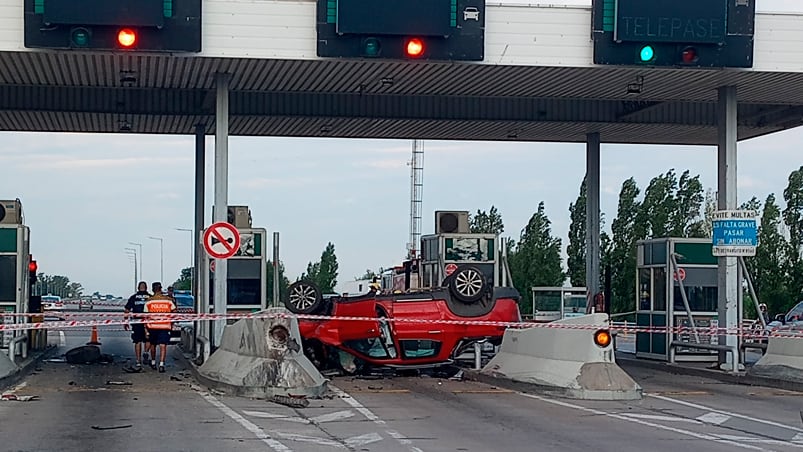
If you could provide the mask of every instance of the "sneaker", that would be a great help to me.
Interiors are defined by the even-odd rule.
[[[154,370],[158,369],[157,368],[157,366],[155,362],[152,362],[150,365],[150,367]]]
[[[140,371],[142,370],[142,366],[141,363],[138,362],[134,367],[135,370]]]
[[[160,365],[158,368],[158,372],[161,373],[165,373],[165,369],[164,365]]]

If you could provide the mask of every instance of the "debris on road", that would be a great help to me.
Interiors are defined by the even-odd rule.
[[[119,381],[107,380],[105,385],[124,386],[132,385],[132,383],[127,381]]]
[[[453,376],[449,378],[449,380],[456,381],[462,381],[463,379],[464,373],[463,375],[463,370],[460,370]]]
[[[170,378],[171,381],[182,381],[182,378],[180,378],[174,375],[171,375]]]
[[[47,359],[46,362],[53,363],[67,363],[67,361],[66,359],[62,357],[63,358],[55,358]]]
[[[130,428],[134,425],[130,424],[124,424],[126,425],[106,426],[92,425],[91,428],[95,430],[108,430],[121,429]]]
[[[309,404],[309,400],[304,396],[291,396],[275,395],[266,400],[274,403],[294,408],[306,408]]]
[[[0,400],[5,401],[14,401],[25,402],[39,400],[39,397],[35,395],[25,395],[7,394],[3,394],[0,398]]]

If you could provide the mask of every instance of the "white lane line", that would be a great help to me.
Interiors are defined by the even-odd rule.
[[[324,446],[346,449],[347,447],[343,444],[337,441],[318,437],[304,435],[293,433],[274,431],[275,435],[287,440],[301,442],[306,442]]]
[[[790,430],[796,432],[803,433],[803,429],[768,420],[756,418],[745,415],[712,408],[694,403],[659,395],[651,394],[644,394],[650,397],[669,402],[713,413],[718,413],[724,415],[742,419],[763,424]]]
[[[270,413],[261,411],[257,411],[243,410],[243,414],[253,417],[271,419],[300,423],[305,424],[311,424],[310,420],[299,417]]]
[[[203,398],[241,426],[253,434],[264,443],[276,452],[293,452],[291,449],[275,439],[274,439],[258,426],[249,421],[210,394],[206,393],[199,393]]]
[[[369,420],[375,423],[375,424],[385,426],[386,422],[380,418],[354,398],[341,389],[335,386],[330,384],[329,387],[336,395],[347,403]],[[402,434],[394,430],[386,430],[387,434],[395,439],[402,445],[407,446],[410,452],[424,452],[420,449],[412,445],[412,441],[407,438]]]
[[[648,414],[634,413],[614,413],[619,415],[631,418],[649,420],[661,421],[674,422],[689,423],[698,425],[702,423],[698,420],[685,418],[674,416],[652,415]]]
[[[66,336],[64,331],[59,331],[59,346],[62,347],[66,347]]]
[[[355,415],[353,411],[349,410],[345,410],[336,412],[324,414],[317,416],[309,418],[309,421],[316,423],[323,423],[335,421],[349,418]]]
[[[344,441],[347,446],[354,448],[380,441],[384,438],[376,432],[372,433],[356,436],[345,439]]]
[[[519,395],[541,401],[547,403],[598,415],[617,419],[647,426],[676,433],[687,436],[718,443],[731,445],[740,448],[752,450],[766,450],[762,448],[725,439],[720,438],[716,436],[703,433],[694,432],[678,428],[663,425],[617,414],[602,411],[556,400],[553,400],[532,394],[518,392]]]
[[[695,418],[699,421],[707,424],[720,425],[729,420],[733,418],[728,415],[715,412],[710,412]]]

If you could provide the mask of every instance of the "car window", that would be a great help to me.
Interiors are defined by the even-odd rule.
[[[389,358],[389,355],[387,351],[383,346],[381,338],[371,338],[369,339],[363,339],[347,341],[343,342],[345,346],[354,350],[364,355],[374,358]]]
[[[176,295],[175,298],[176,306],[179,307],[190,308],[194,307],[194,302],[193,297],[189,296]]]
[[[787,322],[794,321],[798,321],[803,320],[803,302],[800,302],[787,313],[786,320]]]
[[[435,356],[439,353],[441,346],[441,342],[430,340],[400,340],[400,345],[402,352],[404,358],[410,359],[425,358]]]

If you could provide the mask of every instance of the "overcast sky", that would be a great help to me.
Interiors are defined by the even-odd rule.
[[[32,251],[43,273],[66,275],[89,290],[125,295],[133,290],[133,267],[124,251],[130,242],[143,243],[145,280],[159,280],[159,243],[148,236],[164,238],[164,280],[171,284],[191,261],[191,235],[174,228],[193,228],[194,138],[164,136],[0,133],[0,161],[4,162],[0,185],[0,199],[21,198],[32,237]],[[354,278],[365,270],[399,264],[405,255],[409,224],[410,141],[255,138],[233,137],[230,141],[230,172],[229,205],[250,205],[255,226],[281,232],[282,257],[291,280],[300,274],[310,260],[317,260],[329,240],[335,244],[340,267],[340,282]],[[434,210],[484,210],[495,204],[503,216],[507,234],[517,236],[542,199],[565,250],[568,225],[568,205],[575,200],[585,169],[585,149],[583,144],[425,142],[423,233],[434,231]],[[651,178],[672,168],[700,174],[706,189],[716,184],[716,148],[710,147],[602,145],[602,208],[609,221],[614,218],[620,185],[627,178],[634,175],[642,191]],[[781,199],[789,172],[803,165],[803,128],[739,143],[739,201],[774,192]],[[757,5],[760,10],[803,11],[799,0],[764,0]],[[213,138],[207,139],[207,222],[211,219]]]

